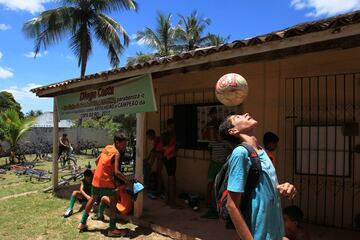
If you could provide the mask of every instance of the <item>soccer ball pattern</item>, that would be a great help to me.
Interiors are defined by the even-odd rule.
[[[234,106],[239,105],[244,101],[247,96],[248,92],[248,85],[246,80],[241,75],[234,73],[230,73],[223,76],[218,80],[215,88],[215,92],[216,96],[221,103],[227,106]]]

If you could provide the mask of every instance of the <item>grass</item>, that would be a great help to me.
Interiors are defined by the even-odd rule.
[[[0,218],[0,239],[4,240],[11,239],[108,239],[101,230],[106,229],[109,223],[95,222],[89,220],[90,232],[79,233],[77,229],[81,213],[75,214],[69,218],[63,218],[62,216],[68,205],[68,199],[59,198],[47,193],[40,191],[51,184],[50,180],[46,182],[34,180],[30,181],[28,176],[16,176],[14,172],[9,171],[5,174],[0,174],[0,207],[1,211]],[[138,227],[132,224],[118,224],[118,228],[128,228],[128,238],[123,239],[170,239],[152,232],[150,230]],[[87,156],[80,156],[77,164],[83,168],[90,162],[93,168],[95,165],[95,158]],[[46,170],[51,170],[51,162],[40,162],[34,168]],[[0,159],[0,167],[6,167],[4,158]],[[74,208],[75,212],[79,207],[77,203]],[[20,195],[24,193],[30,193],[28,194]]]

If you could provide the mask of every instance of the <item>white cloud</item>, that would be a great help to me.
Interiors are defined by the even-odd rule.
[[[24,56],[28,58],[34,58],[35,56],[35,52],[28,52],[30,53],[25,53]],[[40,57],[43,55],[39,52],[36,56],[36,57]],[[45,51],[44,54],[45,56],[47,54],[47,50],[45,55]]]
[[[6,9],[11,10],[18,10],[30,12],[32,14],[34,14],[45,10],[44,4],[50,2],[54,1],[52,0],[0,0],[0,5],[6,6],[5,7]]]
[[[3,55],[2,51],[1,53],[0,51],[0,61],[2,59]]]
[[[306,15],[310,17],[316,17],[324,15],[327,16],[343,13],[354,10],[359,9],[360,9],[360,0],[291,0],[291,1],[290,5],[297,10],[305,10],[305,9],[309,11]]]
[[[30,92],[30,89],[42,86],[37,84],[31,83],[30,83],[25,86],[20,88],[16,86],[12,86],[7,89],[2,90],[2,91],[6,91],[12,93],[14,97],[17,101],[26,100],[31,100],[38,99],[34,93]]]
[[[30,88],[31,89],[41,86],[41,85],[33,83],[28,83],[23,87],[13,86],[9,87],[6,89],[0,89],[0,91],[6,91],[12,93],[16,101],[20,103],[23,112],[29,112],[30,110],[39,109],[43,111],[44,112],[48,111],[52,111],[52,99],[50,98],[38,98],[34,93],[30,92]]]
[[[5,31],[11,29],[11,26],[6,24],[0,24],[0,30]]]
[[[137,37],[136,33],[132,34],[130,36],[130,45],[133,46],[135,45],[142,46],[146,45],[146,42],[143,40],[141,40],[137,41],[136,38]]]
[[[10,78],[14,76],[14,74],[12,70],[13,69],[5,68],[4,68],[0,66],[0,79],[5,79]]]

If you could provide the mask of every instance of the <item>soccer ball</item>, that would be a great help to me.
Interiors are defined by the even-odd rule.
[[[227,106],[235,106],[240,104],[244,101],[247,96],[248,92],[248,85],[246,80],[241,75],[234,73],[229,73],[224,75],[217,81],[217,83],[215,89],[215,93],[218,100],[223,104]]]

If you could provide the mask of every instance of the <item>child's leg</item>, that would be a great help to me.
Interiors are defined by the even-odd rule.
[[[111,230],[116,229],[116,221],[115,217],[116,211],[117,198],[115,194],[114,196],[109,196],[109,201],[110,199],[109,206],[109,215],[110,219],[109,228]]]
[[[103,218],[104,217],[104,213],[106,206],[110,206],[110,198],[107,196],[103,196],[101,199],[98,211],[98,216],[99,218]]]
[[[77,197],[81,197],[82,195],[80,191],[73,191],[72,195],[71,196],[69,205],[69,209],[73,209],[73,207]]]
[[[158,159],[157,161],[156,172],[157,188],[157,192],[158,194],[162,194],[164,191],[164,183],[162,173],[163,165],[163,161],[162,163],[161,159]]]
[[[73,192],[70,199],[69,208],[65,211],[64,215],[65,219],[66,217],[70,217],[73,213],[73,208],[77,197],[79,197],[83,195],[79,192],[81,191],[73,191]]]
[[[95,200],[96,198],[97,200],[97,195],[92,195],[88,201],[85,207],[85,209],[82,216],[79,227],[80,229],[85,227],[86,225],[87,219],[89,215],[91,209]]]
[[[214,183],[212,181],[208,181],[207,188],[206,206],[206,207],[210,208],[211,206],[213,196],[212,193],[214,191],[212,191]]]

